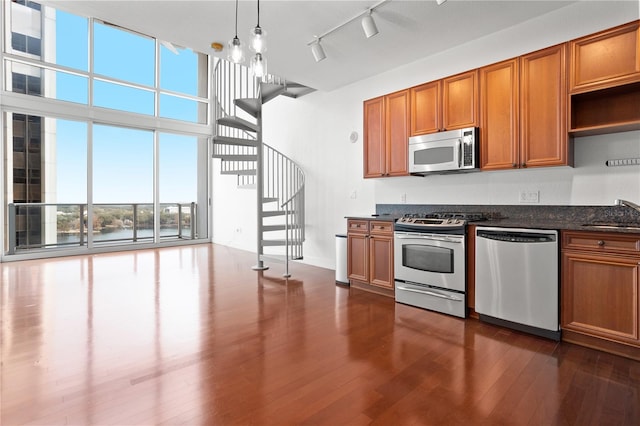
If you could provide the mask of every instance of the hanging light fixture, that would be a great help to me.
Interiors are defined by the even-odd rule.
[[[257,53],[262,53],[266,52],[267,48],[266,38],[267,32],[261,28],[259,20],[260,16],[260,1],[258,0],[257,3],[257,26],[250,31],[251,38],[251,42],[250,46],[253,51]]]
[[[244,62],[244,53],[242,48],[242,44],[237,35],[238,8],[238,0],[236,0],[235,9],[235,35],[233,39],[229,41],[228,46],[229,49],[228,58],[231,62],[238,64]]]
[[[372,9],[370,9],[367,15],[364,16],[361,22],[366,38],[374,37],[379,32],[372,16]]]
[[[266,60],[261,53],[256,53],[254,57],[251,60],[251,70],[255,77],[261,78],[267,74],[267,64]]]
[[[319,62],[325,59],[327,57],[320,43],[322,39],[318,38],[315,43],[311,44],[311,50],[313,55],[316,62]]]
[[[250,46],[253,51],[256,52],[251,61],[251,70],[255,77],[261,78],[267,74],[267,61],[263,54],[266,50],[266,32],[260,26],[260,0],[257,0],[257,25],[251,32],[252,37]]]

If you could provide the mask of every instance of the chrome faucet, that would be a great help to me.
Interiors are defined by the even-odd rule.
[[[632,202],[625,200],[620,199],[616,199],[615,201],[615,205],[620,206],[624,206],[629,207],[635,210],[639,213],[640,213],[640,206]]]

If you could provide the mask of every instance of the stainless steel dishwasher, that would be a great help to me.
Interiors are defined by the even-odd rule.
[[[476,238],[475,309],[481,320],[531,333],[556,340],[560,340],[559,315],[558,231],[550,230],[486,227],[476,227]]]

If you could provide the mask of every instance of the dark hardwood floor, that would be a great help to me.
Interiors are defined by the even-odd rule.
[[[292,266],[293,279],[283,280],[281,264],[261,274],[250,269],[255,262],[254,254],[214,244],[1,264],[2,350],[1,424],[78,425],[108,424],[263,425],[311,424],[324,425],[378,424],[383,425],[449,424],[472,425],[640,425],[640,363],[602,352],[510,331],[474,320],[464,320],[394,303],[392,299],[335,285],[333,271],[297,264]]]

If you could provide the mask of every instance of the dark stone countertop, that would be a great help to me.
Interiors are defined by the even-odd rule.
[[[393,221],[407,213],[459,212],[468,213],[483,212],[489,220],[470,223],[480,226],[489,226],[519,228],[540,229],[570,230],[640,234],[640,213],[628,207],[620,206],[568,206],[546,205],[453,205],[401,204],[376,204],[376,215],[346,216],[347,219]],[[594,225],[612,225],[603,227]]]

